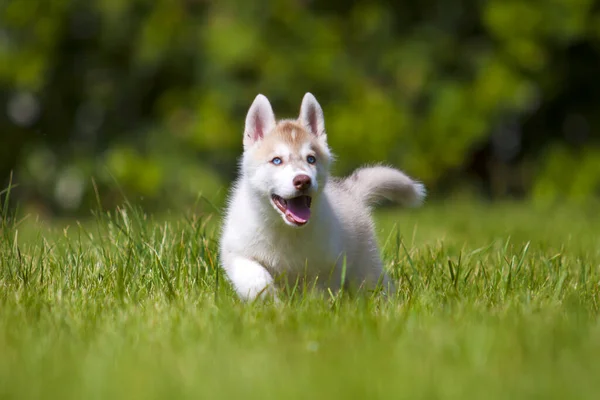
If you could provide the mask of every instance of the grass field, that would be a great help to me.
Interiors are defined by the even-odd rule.
[[[379,229],[386,262],[398,284],[398,293],[388,298],[311,293],[284,296],[282,304],[240,304],[219,270],[216,249],[218,219],[191,215],[158,220],[129,208],[99,215],[93,221],[41,224],[30,218],[18,225],[5,217],[0,241],[0,399],[54,398],[59,399],[218,398],[310,399],[325,398],[597,399],[600,395],[600,214],[597,207],[564,207],[537,209],[529,205],[507,204],[491,206],[456,201],[446,204],[428,204],[422,210],[378,212]]]

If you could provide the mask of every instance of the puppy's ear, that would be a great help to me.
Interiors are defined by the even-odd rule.
[[[315,136],[325,136],[325,125],[323,111],[316,99],[311,93],[306,93],[303,98],[300,110],[299,120],[304,127]]]
[[[260,94],[259,93],[253,102],[247,114],[245,125],[245,129],[243,141],[245,147],[250,146],[256,142],[259,141],[275,127],[276,123],[275,116],[270,103],[264,95]]]

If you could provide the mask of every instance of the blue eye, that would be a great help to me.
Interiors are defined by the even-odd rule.
[[[316,162],[316,158],[314,156],[310,155],[307,158],[307,162],[310,164],[315,164]]]
[[[277,157],[276,157],[271,160],[271,163],[275,165],[279,165],[283,163],[282,162],[281,158]]]

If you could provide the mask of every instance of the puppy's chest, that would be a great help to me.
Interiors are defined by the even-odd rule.
[[[290,273],[297,274],[306,273],[310,274],[323,272],[332,268],[336,263],[340,257],[341,249],[337,242],[336,238],[329,235],[315,233],[311,234],[293,234],[289,235],[283,234],[279,235],[275,234],[263,237],[259,246],[255,250],[262,250],[258,256],[260,262],[269,270],[273,273]]]

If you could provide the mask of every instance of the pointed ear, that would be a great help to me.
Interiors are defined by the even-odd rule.
[[[275,117],[270,103],[264,95],[260,94],[259,93],[253,102],[247,114],[245,125],[244,139],[243,140],[244,146],[249,146],[260,140],[270,131],[275,127],[276,123]]]
[[[302,101],[300,112],[299,120],[307,130],[316,136],[325,135],[325,127],[323,111],[316,99],[311,93],[306,93]]]

